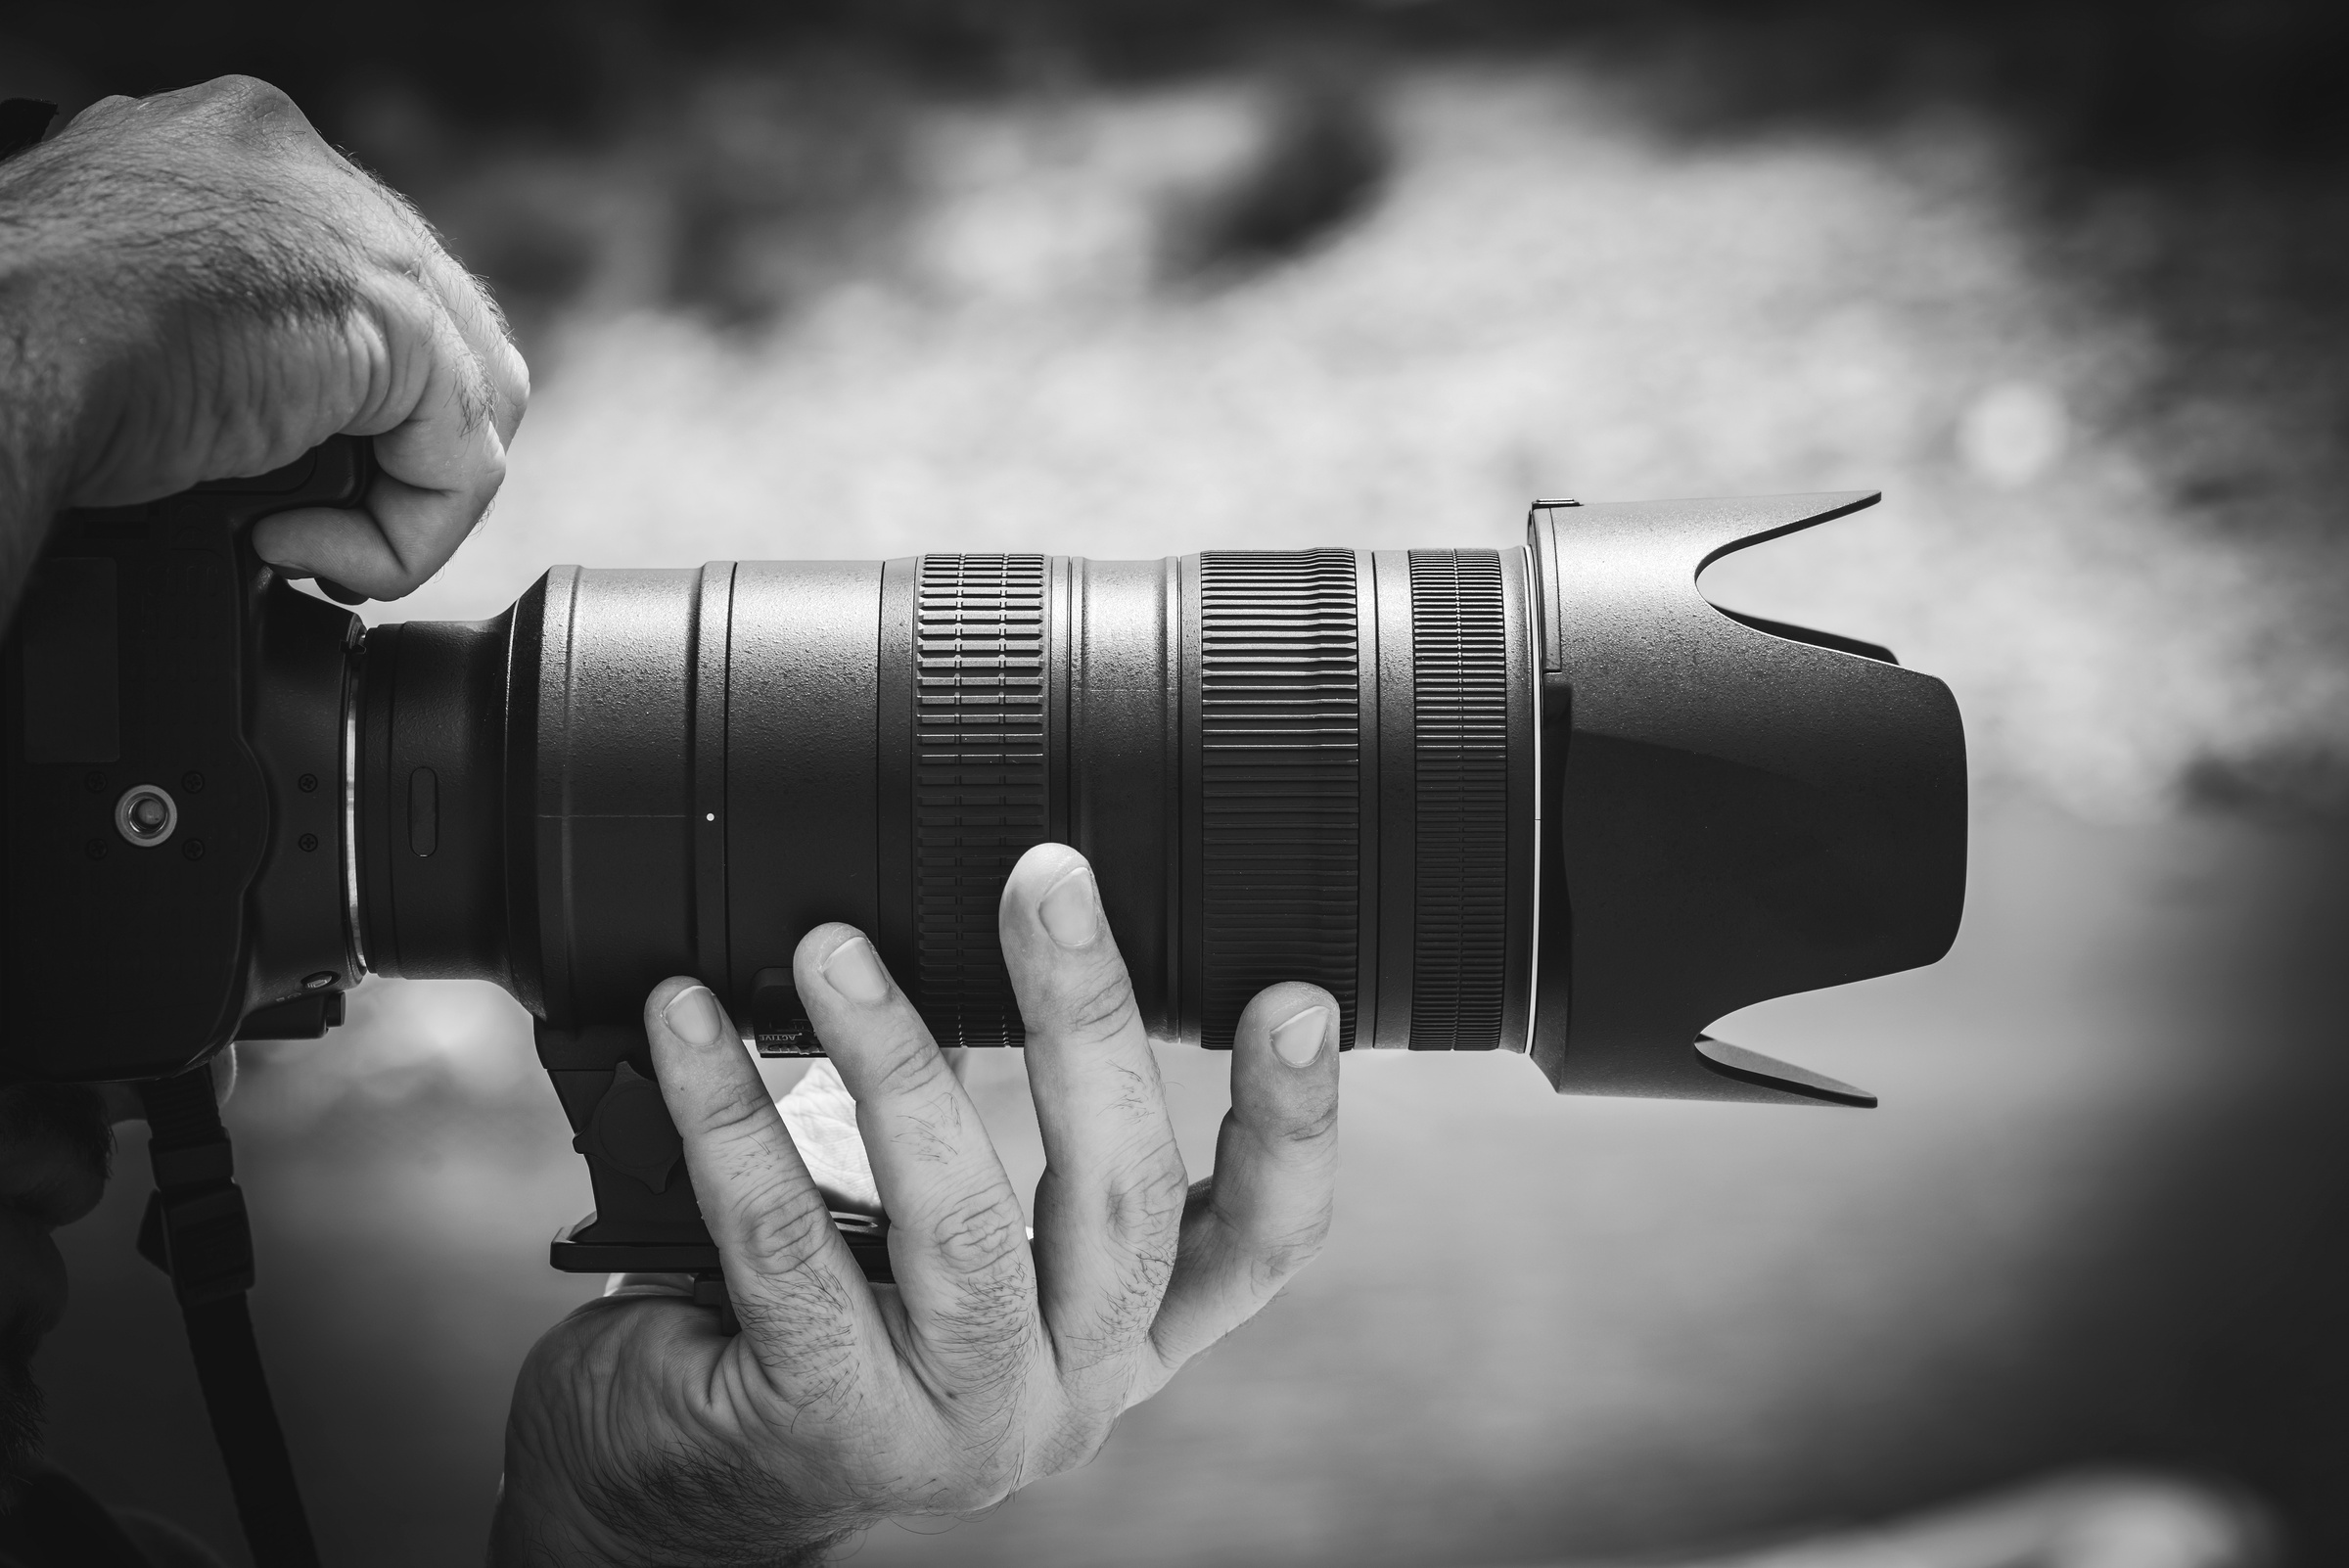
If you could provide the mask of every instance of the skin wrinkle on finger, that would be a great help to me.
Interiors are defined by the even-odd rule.
[[[1069,1006],[1065,1022],[1072,1043],[1104,1042],[1129,1035],[1142,1035],[1137,1007],[1129,985],[1122,970],[1114,980],[1103,980],[1095,989],[1075,999]]]
[[[1017,1263],[1020,1275],[1026,1275],[1026,1215],[1007,1185],[989,1184],[939,1200],[928,1222],[928,1242],[933,1251],[959,1275],[981,1276]]]

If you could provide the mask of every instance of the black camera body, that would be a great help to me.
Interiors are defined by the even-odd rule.
[[[716,563],[675,572],[555,569],[493,622],[375,626],[278,578],[249,548],[252,521],[292,506],[358,504],[373,472],[366,443],[339,438],[278,473],[57,522],[0,666],[0,1080],[154,1080],[187,1071],[232,1040],[319,1037],[362,974],[490,979],[523,1002],[594,1180],[598,1212],[555,1244],[560,1268],[714,1268],[638,1017],[648,987],[686,972],[714,988],[765,1055],[818,1052],[789,977],[799,936],[834,918],[867,930],[943,1045],[1018,1045],[1022,1033],[994,935],[1002,880],[1028,847],[1065,841],[1088,854],[1153,1035],[1224,1046],[1247,997],[1277,979],[1313,980],[1339,999],[1345,1046],[1527,1051],[1561,1091],[1867,1105],[1865,1092],[1705,1037],[1709,1022],[1749,1002],[1933,962],[1956,935],[1966,863],[1963,734],[1949,690],[1870,644],[1715,609],[1694,579],[1719,555],[1869,505],[1872,494],[1533,508],[1524,549],[1219,551],[1150,562],[954,553],[883,562]]]
[[[315,1038],[340,1019],[342,994],[361,977],[345,922],[345,715],[358,618],[278,581],[247,542],[254,519],[295,505],[353,505],[369,476],[365,447],[345,441],[326,444],[278,474],[197,489],[147,505],[69,514],[59,521],[9,635],[0,684],[0,851],[7,894],[0,937],[0,1076],[70,1082],[162,1078],[200,1063],[233,1038]],[[148,833],[132,817],[142,802],[163,814]]]

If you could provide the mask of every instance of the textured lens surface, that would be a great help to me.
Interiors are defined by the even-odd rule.
[[[1046,837],[1044,607],[1047,561],[1040,555],[932,555],[921,558],[915,608],[914,733],[916,992],[943,1045],[1018,1045],[1024,1036],[998,947],[997,908],[1005,879],[1021,854]]]
[[[1360,861],[1360,717],[1356,557],[1351,550],[1210,552],[1200,557],[1199,726],[1204,958],[1203,1038],[1211,1046],[1228,1047],[1240,1012],[1259,990],[1282,980],[1323,985],[1342,1004],[1342,1048],[1352,1044],[1356,1026]]]
[[[1415,1049],[1490,1049],[1499,1043],[1507,917],[1508,669],[1501,565],[1496,551],[1412,551],[1409,556],[1413,650],[1417,847],[1410,1046]]]

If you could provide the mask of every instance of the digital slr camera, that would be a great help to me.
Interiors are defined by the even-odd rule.
[[[1871,493],[1600,505],[1538,501],[1523,549],[1215,551],[1150,562],[957,552],[885,561],[720,562],[671,571],[555,568],[494,621],[375,625],[278,577],[249,547],[250,524],[284,507],[357,504],[372,476],[366,443],[339,438],[278,473],[59,520],[5,648],[0,1078],[75,1082],[183,1075],[234,1040],[319,1037],[364,974],[492,980],[534,1015],[538,1049],[591,1171],[597,1211],[554,1244],[566,1268],[715,1267],[639,1025],[646,991],[668,974],[699,976],[771,1055],[818,1052],[789,974],[801,934],[829,919],[866,930],[944,1047],[1018,1045],[1022,1031],[996,940],[997,899],[1013,861],[1040,841],[1086,853],[1152,1034],[1221,1048],[1261,986],[1310,980],[1338,998],[1346,1047],[1525,1051],[1562,1092],[1865,1104],[1862,1091],[1706,1037],[1710,1022],[1749,1002],[1931,963],[1954,940],[1966,871],[1963,742],[1951,692],[1872,644],[1716,609],[1694,579],[1721,555],[1869,505]]]

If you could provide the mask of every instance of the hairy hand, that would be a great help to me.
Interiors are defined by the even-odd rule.
[[[15,584],[54,508],[128,504],[172,493],[204,480],[264,474],[338,433],[374,437],[381,472],[358,509],[285,512],[256,527],[254,548],[291,576],[322,576],[374,598],[402,596],[438,572],[483,515],[503,479],[506,449],[528,403],[529,376],[494,305],[407,203],[333,151],[284,93],[252,78],[233,76],[145,99],[110,98],[81,113],[62,134],[0,164],[0,334],[17,360],[0,378],[0,583]]]
[[[1329,993],[1301,984],[1270,987],[1244,1013],[1231,1058],[1232,1097],[1211,1181],[1188,1187],[1151,1050],[1084,858],[1050,844],[1028,853],[1000,901],[1000,937],[1027,1029],[1027,1059],[1047,1159],[1030,1241],[1021,1205],[962,1086],[864,936],[838,924],[808,934],[794,962],[798,990],[853,1103],[890,1231],[895,1286],[868,1286],[733,1027],[706,988],[678,979],[657,988],[645,1010],[656,1067],[742,1328],[729,1338],[711,1312],[672,1297],[622,1294],[588,1305],[541,1340],[524,1368],[513,1407],[494,1557],[499,1563],[762,1564],[789,1562],[891,1514],[968,1512],[1092,1456],[1120,1412],[1158,1390],[1185,1360],[1250,1317],[1318,1250],[1332,1213],[1339,1019]]]

